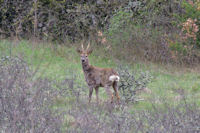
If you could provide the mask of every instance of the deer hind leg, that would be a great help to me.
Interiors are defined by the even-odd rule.
[[[98,94],[99,88],[99,87],[97,87],[95,88],[96,96],[96,101],[98,105],[99,102]]]
[[[117,82],[115,80],[112,85],[115,93],[115,96],[117,97],[117,101],[119,104],[120,97],[118,93],[117,86]]]
[[[106,86],[106,88],[105,86],[108,97],[111,97],[111,103],[113,103],[113,95],[110,89],[110,86]]]
[[[93,88],[91,86],[89,89],[89,104],[91,101],[92,94],[93,92]]]

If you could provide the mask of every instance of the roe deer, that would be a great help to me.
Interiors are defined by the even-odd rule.
[[[87,82],[89,89],[89,103],[90,103],[92,94],[94,88],[96,92],[96,99],[97,103],[99,102],[98,99],[98,95],[99,87],[103,87],[105,88],[108,95],[109,96],[111,97],[111,104],[113,101],[113,97],[114,97],[111,91],[111,87],[113,87],[115,94],[115,95],[119,104],[119,99],[120,99],[117,88],[117,82],[118,82],[120,78],[118,74],[114,69],[110,68],[101,68],[90,65],[89,63],[88,54],[89,56],[92,52],[92,49],[89,49],[90,45],[90,42],[85,50],[83,47],[83,42],[81,45],[82,49],[77,49],[77,51],[80,55],[81,57],[81,61],[84,74],[86,82]]]

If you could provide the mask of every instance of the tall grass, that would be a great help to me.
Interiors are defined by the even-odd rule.
[[[108,98],[103,88],[100,91],[100,104],[96,105],[94,97],[90,106],[87,104],[88,90],[86,83],[85,83],[79,56],[76,52],[76,48],[69,45],[69,46],[56,45],[56,47],[51,44],[43,43],[35,44],[29,41],[21,41],[16,44],[11,41],[1,40],[0,43],[1,57],[11,58],[16,57],[25,61],[32,71],[37,73],[31,79],[17,78],[17,82],[13,87],[17,85],[22,87],[20,83],[26,79],[26,85],[34,84],[33,88],[27,87],[29,93],[34,99],[34,88],[44,92],[45,96],[50,96],[51,102],[47,107],[55,113],[50,116],[54,119],[57,113],[65,113],[57,122],[62,125],[51,126],[54,128],[60,128],[64,131],[74,132],[83,131],[90,132],[94,131],[98,132],[103,131],[117,132],[138,131],[169,131],[167,130],[173,131],[177,130],[182,131],[187,131],[187,129],[185,128],[172,128],[174,123],[178,122],[178,125],[186,124],[190,128],[189,116],[195,128],[188,131],[198,131],[198,123],[195,124],[195,119],[199,116],[198,111],[200,104],[200,76],[196,70],[190,69],[180,69],[173,66],[163,66],[150,63],[127,63],[124,61],[120,64],[118,59],[117,63],[114,57],[106,57],[108,53],[104,52],[105,49],[94,50],[94,53],[89,58],[92,65],[103,67],[111,67],[118,68],[118,65],[124,66],[128,66],[129,70],[133,72],[136,79],[139,77],[141,72],[148,72],[152,77],[151,82],[145,86],[146,88],[135,94],[139,100],[137,102],[121,103],[121,105],[112,105],[106,102]],[[20,104],[20,98],[24,96],[20,93],[14,97]],[[12,130],[17,129],[22,130],[17,126],[12,126]],[[0,126],[4,127],[3,131],[8,129],[7,125],[1,125]],[[1,71],[7,73],[7,69],[1,69]],[[8,64],[8,69],[15,69]],[[37,130],[43,129],[46,127],[41,126]],[[41,118],[49,118],[42,115],[41,113]],[[120,117],[122,116],[127,120],[125,121]],[[2,77],[3,81],[10,77],[4,78]],[[25,128],[29,131],[29,126]],[[5,94],[7,95],[6,90],[4,88]],[[41,109],[42,109],[42,106],[37,106]],[[28,94],[25,98],[29,98]],[[46,100],[44,96],[42,100]],[[164,119],[165,115],[168,119]],[[39,123],[31,123],[36,125]],[[165,126],[167,122],[169,126]],[[192,111],[194,115],[191,116]],[[170,121],[174,118],[174,121]]]
[[[200,105],[200,89],[199,84],[200,80],[200,76],[196,71],[192,72],[187,72],[186,69],[182,69],[182,71],[170,66],[168,67],[162,67],[155,64],[136,63],[132,64],[122,60],[123,64],[119,64],[119,61],[115,63],[114,57],[106,57],[106,52],[102,49],[98,48],[98,50],[94,48],[94,52],[89,58],[91,64],[96,66],[103,67],[113,67],[117,68],[119,65],[123,65],[127,66],[135,72],[136,76],[141,72],[148,71],[153,77],[152,81],[147,87],[153,92],[149,93],[142,93],[138,95],[146,101],[139,102],[135,106],[142,108],[149,107],[149,99],[152,99],[158,102],[164,98],[170,103],[179,102],[183,99],[182,98],[180,92],[186,93],[191,101],[195,101]],[[84,74],[83,74],[79,56],[76,52],[76,48],[71,46],[56,45],[56,48],[54,45],[45,43],[33,44],[29,41],[22,40],[18,44],[14,44],[13,42],[5,40],[1,40],[0,45],[1,51],[1,55],[12,56],[17,56],[26,60],[31,67],[39,72],[37,74],[38,77],[43,77],[57,80],[57,81],[65,79],[67,77],[72,77],[72,75],[76,75],[76,80],[87,88],[84,78]],[[100,94],[105,98],[106,96],[102,88]],[[85,93],[88,93],[86,88]]]

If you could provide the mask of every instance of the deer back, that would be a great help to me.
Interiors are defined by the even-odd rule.
[[[86,81],[87,82],[89,86],[96,87],[100,87],[111,86],[113,81],[118,80],[114,78],[119,75],[117,73],[117,72],[111,68],[102,68],[91,66],[90,67],[87,71],[84,71],[84,73]]]

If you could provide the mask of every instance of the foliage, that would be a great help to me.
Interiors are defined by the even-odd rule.
[[[0,131],[3,132],[45,132],[50,133],[61,132],[61,130],[63,119],[63,114],[58,110],[53,110],[51,107],[53,106],[56,97],[61,97],[61,91],[64,95],[63,89],[59,90],[59,91],[52,86],[53,82],[46,79],[34,79],[34,73],[30,70],[28,66],[24,60],[17,57],[6,57],[2,56],[0,60],[0,119]]]
[[[135,1],[133,2],[129,1],[129,3],[125,5],[119,10],[118,9],[110,20],[110,24],[108,29],[106,33],[107,38],[112,45],[118,49],[125,49],[127,54],[122,54],[124,53],[117,54],[118,57],[123,56],[127,56],[122,59],[130,60],[134,59],[155,61],[159,62],[166,63],[186,64],[191,65],[199,63],[200,57],[198,51],[198,40],[199,36],[198,11],[198,7],[194,8],[188,2],[174,1]],[[186,18],[190,16],[192,9],[195,17]]]
[[[183,26],[182,31],[186,33],[185,34],[184,39],[192,38],[195,42],[197,38],[197,36],[196,35],[199,30],[198,26],[195,24],[197,20],[192,20],[190,17],[189,20],[188,18],[186,22],[182,24]]]
[[[187,1],[183,1],[182,5],[183,11],[184,13],[181,15],[174,15],[178,18],[179,22],[179,25],[177,26],[181,28],[181,31],[177,34],[175,34],[173,38],[172,36],[170,39],[169,35],[166,40],[170,50],[171,55],[171,59],[175,62],[179,64],[185,64],[192,65],[198,63],[199,63],[200,59],[199,54],[199,25],[200,27],[199,22],[199,1],[193,1],[189,0]]]
[[[200,20],[200,2],[199,0],[195,0],[194,2],[190,0],[186,1],[184,1],[183,4],[183,8],[185,9],[185,13],[183,15],[181,19],[182,21],[182,28],[184,39],[186,39],[186,43],[191,43],[190,45],[198,46],[199,48],[200,44],[200,39],[199,37],[200,33],[199,29],[200,23],[199,24]]]
[[[85,37],[91,36],[97,32],[97,29],[101,29],[107,25],[108,18],[112,15],[112,12],[123,2],[111,1],[107,1],[109,2],[98,0],[99,1],[92,0],[80,1],[66,0],[62,1],[48,0],[29,0],[21,2],[22,1],[15,1],[9,0],[0,3],[0,32],[5,34],[7,36],[17,36],[18,38],[22,37],[25,38],[29,38],[33,36],[41,39],[46,38],[52,40],[65,41],[66,37],[70,40],[74,41],[79,40]]]
[[[14,1],[9,0],[0,2],[0,29],[1,37],[16,37],[16,39],[24,38],[29,39],[33,37],[39,39],[43,39],[52,41],[67,42],[74,42],[86,39],[99,45],[104,46],[108,49],[112,49],[114,47],[118,47],[115,49],[125,49],[125,54],[120,55],[122,59],[127,58],[127,60],[138,58],[139,59],[154,61],[158,61],[164,63],[172,62],[173,63],[178,61],[171,57],[173,57],[172,53],[175,51],[179,52],[179,48],[188,45],[192,45],[194,49],[199,48],[200,44],[199,38],[200,34],[199,27],[200,5],[198,0],[193,1],[189,0],[177,1],[179,0],[128,0],[120,1],[88,0],[82,1],[64,0],[60,1],[50,0],[40,0]],[[179,42],[175,45],[179,45],[177,51],[168,46],[168,40],[175,42]],[[185,41],[173,40],[177,38],[172,35],[178,35]],[[199,60],[198,54],[187,57],[190,58],[196,58],[195,61]],[[186,49],[185,56],[192,50]],[[117,50],[116,54],[118,58],[119,53]],[[180,59],[181,65],[184,61]],[[181,57],[182,53],[181,51],[179,57]]]
[[[69,114],[73,116],[74,120],[68,121],[67,124],[68,128],[67,129],[68,132],[86,132],[90,133],[94,132],[98,133],[103,132],[115,133],[122,132],[126,133],[133,132],[148,132],[152,133],[157,132],[184,132],[182,133],[191,132],[196,132],[200,131],[199,126],[200,119],[199,108],[194,104],[189,104],[186,102],[177,106],[178,107],[172,107],[167,104],[163,103],[165,107],[161,108],[152,103],[153,109],[151,110],[135,111],[134,113],[129,110],[131,110],[126,104],[122,104],[119,106],[112,105],[108,103],[104,103],[103,105],[88,105],[82,101],[81,103],[77,103],[73,105],[72,109]]]
[[[112,36],[118,32],[123,32],[124,28],[125,28],[131,23],[132,19],[131,20],[132,14],[131,12],[127,12],[121,9],[122,10],[120,10],[112,16],[111,21],[110,19],[110,24],[109,28],[107,32],[108,36]],[[127,39],[126,37],[125,39]]]
[[[121,100],[124,102],[137,102],[137,98],[136,93],[141,90],[145,90],[143,89],[147,88],[148,83],[151,82],[152,77],[151,76],[148,72],[142,72],[140,73],[138,78],[136,78],[136,74],[130,71],[130,69],[126,67],[122,67],[121,65],[118,70],[120,77],[120,81],[118,87],[119,85],[119,91],[121,96]]]
[[[199,0],[193,0],[195,1],[189,0],[184,0],[182,5],[185,10],[185,12],[182,17],[182,21],[184,21],[188,19],[188,18],[195,19],[199,19],[200,13],[200,9],[199,11],[200,7],[199,9],[200,5],[199,1],[200,2]]]

